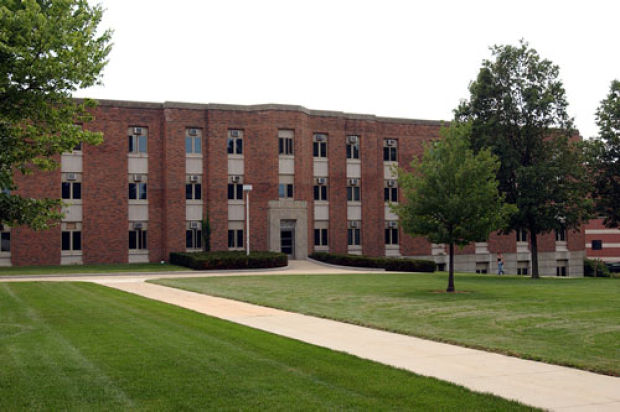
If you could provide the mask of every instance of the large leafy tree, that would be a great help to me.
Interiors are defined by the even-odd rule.
[[[15,172],[27,174],[37,169],[50,170],[58,167],[54,155],[69,151],[82,142],[96,144],[102,141],[101,134],[88,131],[79,126],[92,119],[87,109],[95,104],[88,100],[80,102],[72,100],[72,91],[99,83],[110,49],[110,30],[98,34],[97,29],[102,17],[101,6],[90,6],[86,0],[5,0],[0,3],[0,190],[0,223],[12,225],[28,225],[35,229],[42,229],[60,218],[59,208],[61,204],[59,199],[34,199],[21,197],[14,192],[17,188],[14,181]]]
[[[609,227],[620,227],[620,81],[614,80],[611,84],[610,91],[606,98],[602,101],[596,112],[596,122],[599,128],[599,135],[588,144],[590,151],[589,163],[592,169],[590,174],[593,179],[594,187],[594,197],[596,201],[596,211],[604,217],[604,224]]]
[[[488,147],[499,157],[501,165],[497,174],[500,191],[505,194],[507,202],[516,205],[518,210],[510,219],[508,230],[526,230],[530,233],[532,258],[532,278],[539,278],[537,235],[555,230],[564,230],[578,227],[583,220],[588,217],[591,207],[588,197],[590,186],[586,183],[583,152],[573,129],[573,122],[567,113],[567,102],[562,82],[558,77],[560,69],[549,60],[541,59],[538,53],[522,40],[518,47],[508,45],[491,47],[494,60],[484,60],[476,80],[470,84],[470,99],[462,102],[455,111],[456,120],[472,122],[471,144],[475,151]]]
[[[496,176],[499,166],[499,162],[489,149],[480,150],[475,156],[469,145],[470,124],[454,124],[447,128],[443,128],[441,134],[443,138],[426,146],[421,161],[414,159],[412,163],[412,172],[399,171],[399,185],[403,190],[406,201],[392,208],[398,215],[405,232],[415,236],[424,236],[433,243],[447,243],[449,247],[449,278],[447,292],[454,292],[454,245],[462,247],[473,241],[486,241],[490,232],[502,228],[507,216],[514,211],[512,207],[503,203],[503,197],[498,191]]]

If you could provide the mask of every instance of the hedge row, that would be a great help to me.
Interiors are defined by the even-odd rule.
[[[387,271],[414,272],[433,272],[437,269],[435,262],[428,260],[407,259],[379,257],[371,257],[358,255],[338,254],[323,252],[314,252],[309,256],[313,259],[332,264],[346,266],[374,268],[383,268]]]
[[[287,255],[282,253],[261,251],[251,252],[248,257],[244,251],[219,251],[215,252],[189,252],[185,253],[175,252],[170,254],[170,262],[177,265],[189,267],[198,270],[233,269],[268,268],[287,266],[288,262]]]

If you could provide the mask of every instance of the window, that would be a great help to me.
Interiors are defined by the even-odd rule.
[[[398,245],[399,241],[398,236],[398,231],[397,222],[393,221],[388,221],[387,223],[386,221],[385,236],[385,245]]]
[[[487,262],[476,262],[475,271],[478,274],[486,274],[488,273],[489,263]]]
[[[555,240],[558,241],[566,241],[566,230],[563,228],[558,230],[556,228],[555,233]]]
[[[567,269],[568,265],[568,261],[566,260],[557,260],[556,272],[556,276],[560,276],[564,277],[568,275],[568,271]]]
[[[350,246],[357,246],[361,245],[361,235],[360,222],[356,221],[350,221],[348,225],[347,234],[347,244]]]
[[[320,185],[314,185],[313,190],[314,188],[314,200],[319,201],[327,201],[328,199],[327,191],[327,187],[324,183]]]
[[[592,249],[593,250],[602,250],[603,248],[603,244],[602,240],[592,240],[592,245],[591,243]]]
[[[129,183],[128,194],[130,200],[147,200],[147,183]]]
[[[61,185],[62,199],[81,199],[81,182],[75,182],[63,181]]]
[[[228,186],[228,199],[231,200],[242,200],[243,198],[243,184],[239,183],[229,183]]]
[[[518,229],[516,232],[516,238],[517,242],[527,242],[527,230],[523,229]]]
[[[199,183],[186,183],[186,194],[185,196],[187,200],[200,200],[201,198],[201,184]]]
[[[360,201],[361,198],[360,193],[360,187],[358,186],[347,186],[346,191],[347,189],[347,201]]]
[[[346,153],[346,158],[349,159],[358,159],[360,158],[359,147],[359,136],[347,136]]]
[[[326,228],[315,228],[314,231],[314,245],[317,246],[328,246],[328,229]]]
[[[76,152],[81,152],[82,150],[82,142],[80,142],[74,146],[73,151]]]
[[[82,250],[81,243],[81,231],[61,231],[61,242],[63,251],[77,251]]]
[[[234,230],[228,230],[228,248],[231,249],[242,249],[243,247],[243,230],[241,229],[238,229]]]
[[[128,151],[131,153],[147,153],[147,129],[142,127],[130,127],[128,134]]]
[[[314,134],[313,141],[313,156],[320,158],[327,158],[327,134]]]
[[[397,203],[398,201],[398,193],[397,182],[394,180],[386,180],[385,182],[384,193],[384,201],[387,202]]]
[[[11,238],[10,233],[6,228],[1,225],[0,226],[0,252],[10,252],[10,244]]]
[[[385,139],[384,142],[384,161],[387,162],[398,162],[397,141],[393,139],[392,139]]]
[[[186,154],[201,154],[202,141],[201,130],[193,128],[188,128],[190,129],[186,129],[185,146]]]
[[[524,276],[528,275],[529,269],[529,261],[518,261],[517,264],[517,275],[521,275]]]
[[[227,150],[228,154],[232,154],[243,155],[243,131],[239,130],[229,130],[228,133],[227,146]]]
[[[129,231],[129,250],[143,250],[147,249],[147,231],[143,229],[139,228],[135,228]]]
[[[202,227],[200,222],[192,222],[188,224],[186,231],[186,249],[202,249],[202,232],[201,227]]]
[[[294,142],[293,140],[294,136],[294,131],[290,130],[278,130],[278,143],[279,155],[294,155]]]
[[[293,184],[286,184],[282,183],[284,184],[279,184],[278,189],[278,193],[280,198],[293,198],[294,193],[293,188]]]

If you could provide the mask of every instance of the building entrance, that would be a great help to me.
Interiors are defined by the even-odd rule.
[[[294,258],[295,252],[295,221],[291,221],[283,220],[280,226],[280,234],[281,252],[287,254],[289,258]]]

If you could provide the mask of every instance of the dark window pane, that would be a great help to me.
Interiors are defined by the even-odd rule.
[[[0,251],[5,252],[10,252],[10,232],[4,232],[0,234]]]
[[[327,186],[321,186],[321,192],[322,200],[328,200],[327,197]]]
[[[316,246],[320,245],[320,229],[314,229],[314,245]]]
[[[142,239],[141,249],[147,249],[147,231],[141,231]]]
[[[197,230],[196,233],[196,243],[195,247],[199,249],[203,248],[202,247],[202,232],[201,230]]]
[[[359,147],[358,145],[354,145],[352,146],[353,150],[353,156],[351,156],[355,159],[359,159]]]
[[[185,195],[186,199],[192,199],[192,184],[186,184],[186,191]]]
[[[61,234],[62,248],[62,250],[70,250],[70,236],[71,232],[65,231],[64,230]]]
[[[202,147],[201,137],[195,137],[194,140],[194,153],[201,153],[201,145]]]
[[[346,158],[352,158],[352,145],[347,144],[346,147]]]
[[[139,152],[144,153],[148,152],[147,151],[147,140],[146,136],[140,136],[138,137],[139,147]]]
[[[321,229],[322,241],[322,245],[328,245],[328,230],[326,229]]]
[[[349,245],[353,245],[353,229],[347,229],[347,244]]]
[[[73,183],[73,199],[81,199],[81,183],[77,182]]]
[[[243,199],[243,195],[242,184],[237,184],[236,187],[236,197],[238,200],[242,200]]]
[[[389,149],[388,147],[384,147],[383,149],[384,157],[384,161],[389,161]]]
[[[399,243],[398,236],[398,229],[392,229],[392,244],[397,244]]]
[[[186,137],[185,140],[185,147],[186,153],[192,153],[192,138],[190,137]]]
[[[392,202],[398,202],[398,189],[396,188],[392,188]]]
[[[237,247],[242,247],[243,245],[243,230],[237,230]]]
[[[292,155],[294,153],[293,144],[293,139],[287,139],[287,142],[288,154]]]
[[[314,200],[319,200],[319,186],[315,186],[317,185],[313,186],[314,196]]]
[[[129,188],[128,195],[129,199],[136,199],[136,184],[134,183],[129,183]]]
[[[353,199],[353,187],[347,186],[346,190],[347,192],[347,199],[348,201],[352,201]]]
[[[76,151],[82,151],[82,142],[79,143],[75,146],[74,146],[73,150]]]
[[[280,138],[279,139],[278,143],[279,149],[279,154],[284,154],[284,139]]]
[[[135,151],[134,144],[134,137],[132,136],[128,136],[128,150],[129,152],[133,152]]]
[[[288,184],[287,187],[287,197],[292,198],[293,198],[293,184]]]
[[[234,199],[235,197],[235,189],[234,184],[228,184],[228,199]]]
[[[232,138],[228,138],[227,143],[227,150],[228,154],[233,154],[234,152],[234,141]]]
[[[186,230],[186,248],[192,248],[193,246],[193,231],[191,230]]]
[[[194,187],[194,199],[199,200],[201,199],[201,184],[195,184]]]
[[[385,189],[384,187],[384,201],[389,201],[390,199],[390,189],[386,187]]]
[[[147,199],[147,184],[145,183],[140,183],[140,199],[145,200]]]
[[[235,247],[234,242],[235,238],[234,237],[234,230],[228,230],[228,247],[230,248]]]
[[[360,245],[361,243],[361,231],[360,229],[356,229],[355,231],[354,229],[355,239],[355,245]]]
[[[321,149],[321,157],[327,157],[327,153],[326,152],[327,148],[327,144],[323,142],[322,142],[320,147]]]
[[[62,199],[69,199],[71,198],[70,191],[71,183],[69,182],[62,182],[61,189],[62,187]]]
[[[243,154],[243,140],[241,139],[236,139],[236,153],[239,154]]]
[[[72,231],[73,243],[73,250],[82,250],[81,243],[81,232],[79,231],[74,231],[73,233]]]
[[[390,244],[390,229],[387,229],[386,227],[385,232],[385,245]]]
[[[314,157],[318,157],[319,155],[319,142],[313,142],[313,155]]]
[[[137,243],[136,232],[134,231],[129,231],[129,249],[136,249],[137,247]]]

